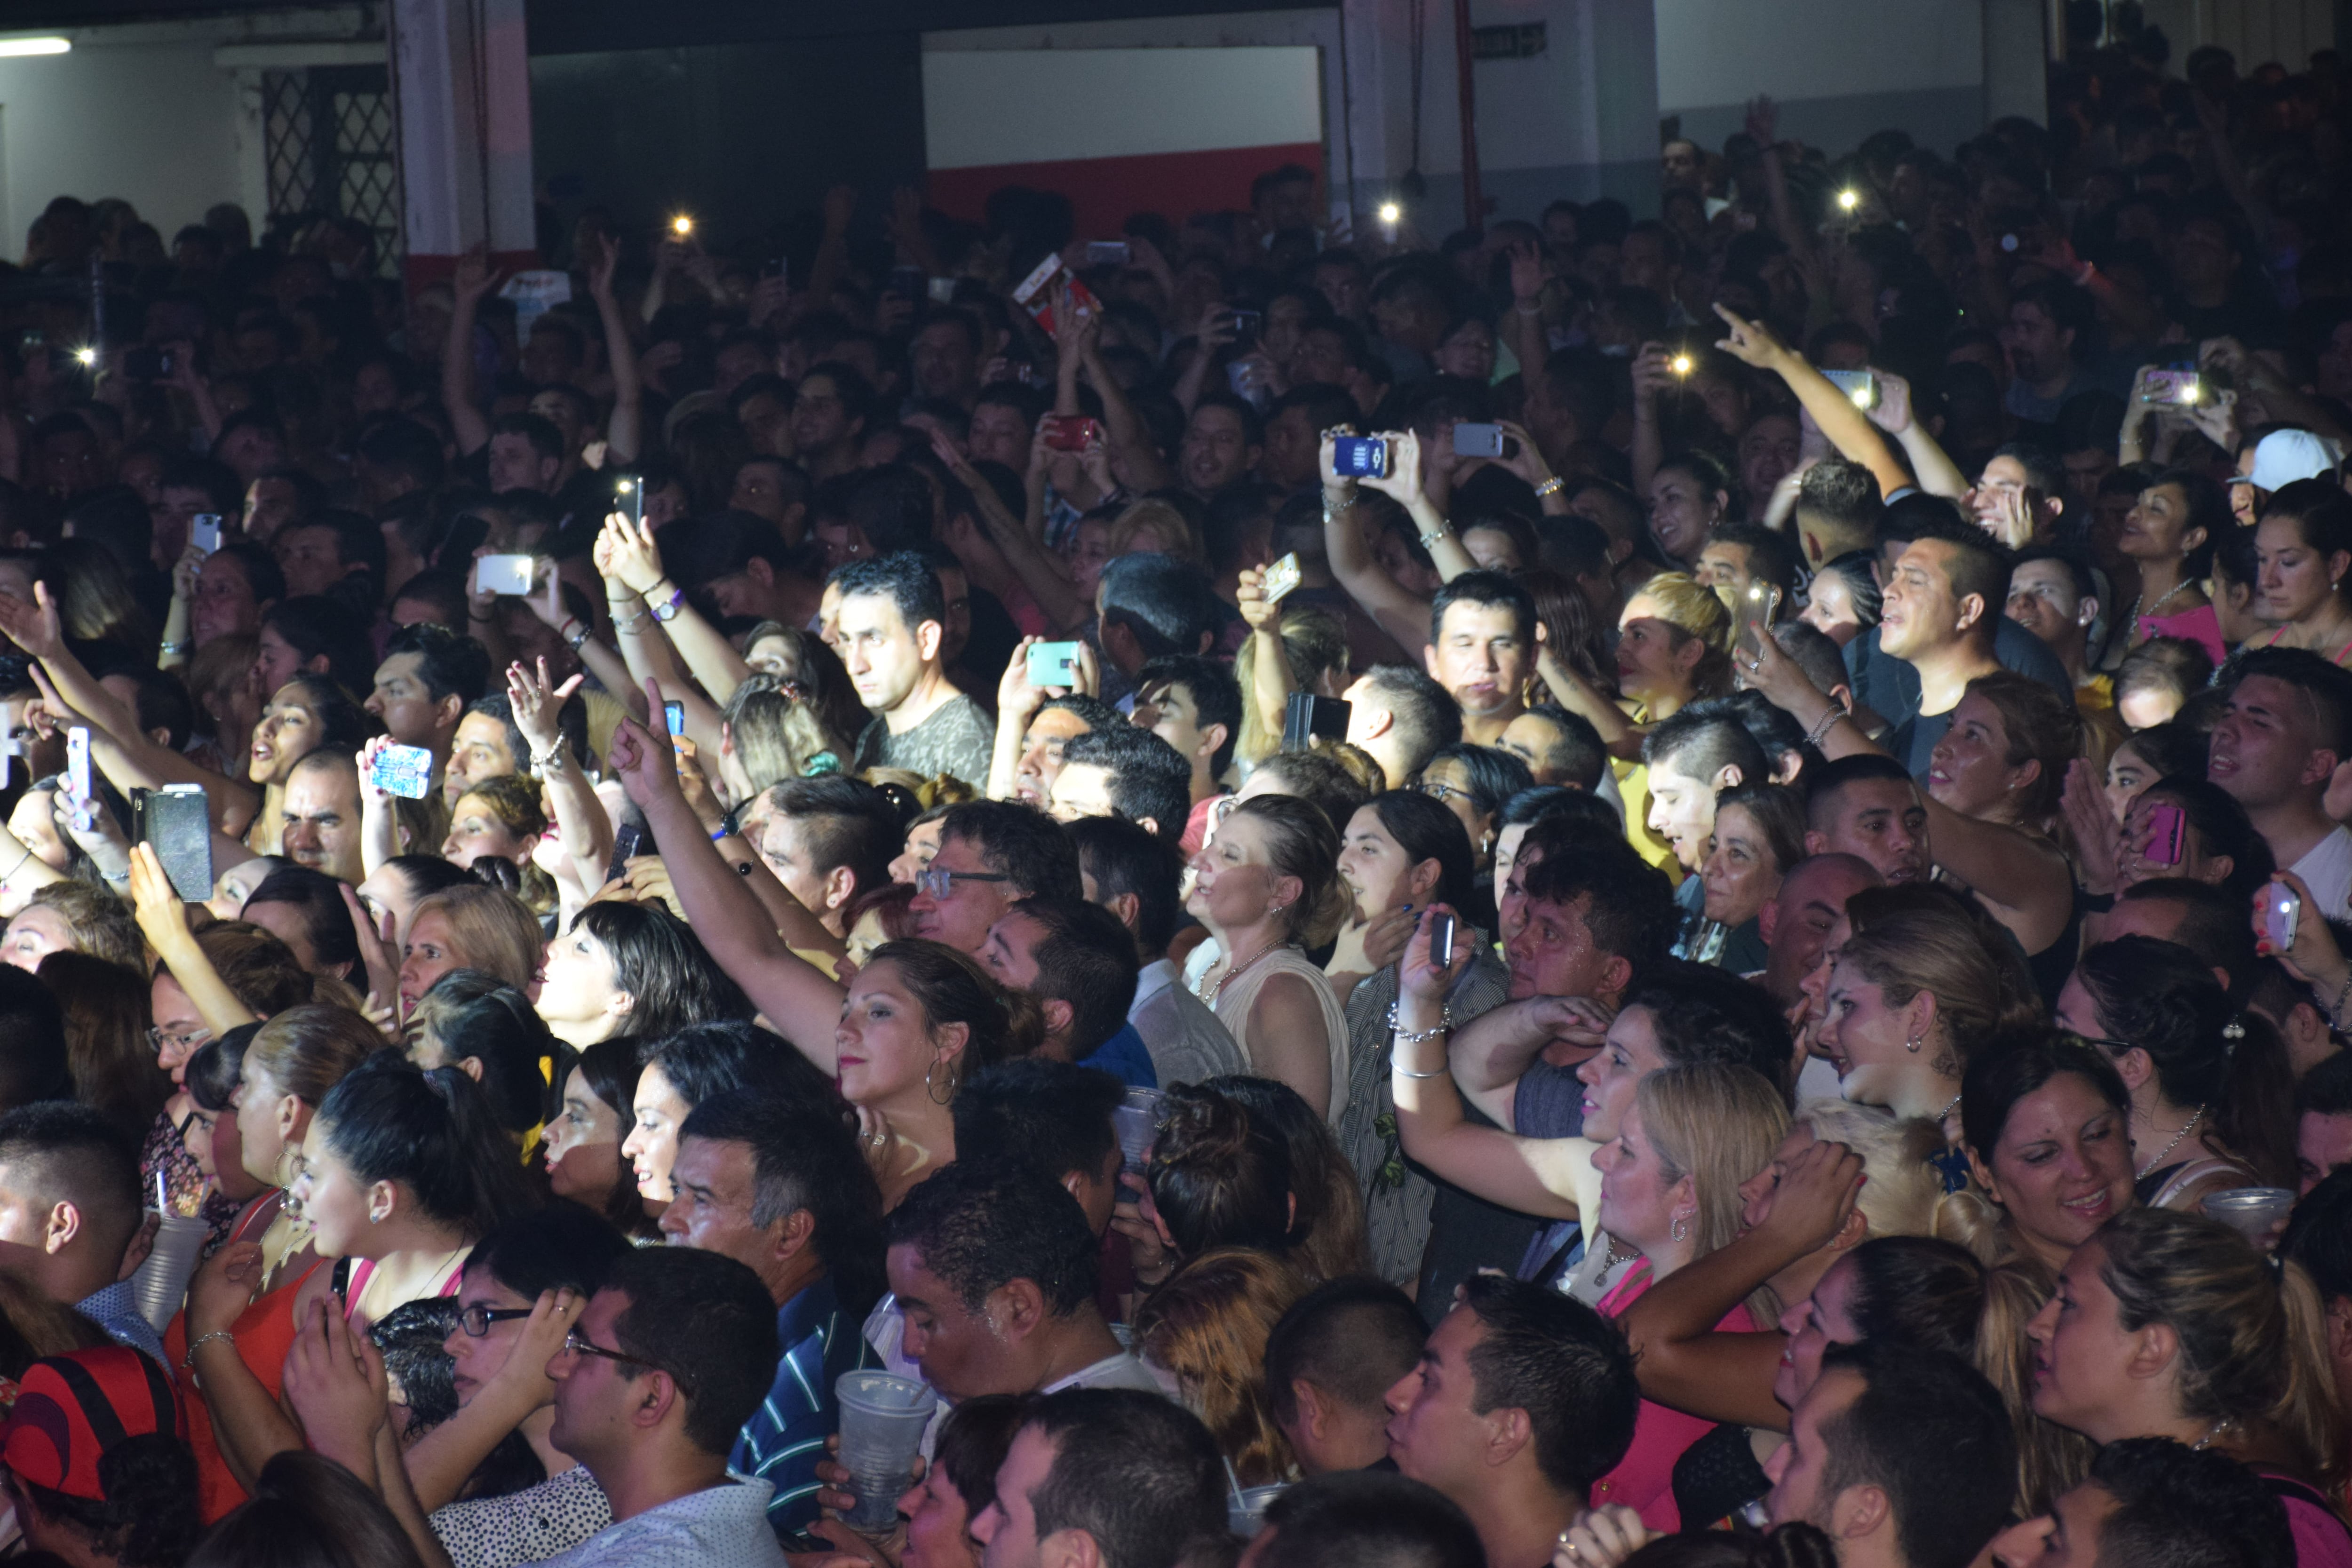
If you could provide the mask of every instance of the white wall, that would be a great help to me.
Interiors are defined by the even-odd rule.
[[[1318,142],[1322,136],[1317,49],[1297,46],[1177,48],[932,50],[923,56],[927,164],[936,170],[1063,160]],[[1037,116],[1008,115],[1008,103],[1051,108]]]
[[[240,202],[259,226],[261,199],[257,97],[239,91],[238,73],[215,57],[217,51],[260,45],[280,49],[295,39],[349,38],[365,25],[357,8],[63,31],[74,46],[68,55],[0,59],[0,256],[19,257],[31,222],[56,195],[125,198],[170,241],[173,233],[217,202]]]

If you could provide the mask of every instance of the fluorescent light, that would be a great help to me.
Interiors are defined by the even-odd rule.
[[[0,38],[0,58],[62,55],[70,52],[70,40],[60,37]]]

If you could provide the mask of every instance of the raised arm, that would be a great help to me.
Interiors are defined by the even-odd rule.
[[[1357,480],[1337,475],[1333,466],[1335,435],[1353,433],[1343,426],[1322,435],[1319,461],[1324,494],[1325,536],[1328,560],[1344,590],[1402,647],[1409,650],[1425,646],[1429,639],[1429,604],[1406,591],[1379,564],[1364,537],[1357,503]]]
[[[1582,997],[1538,997],[1506,1004],[1453,1029],[1447,1052],[1452,1079],[1458,1091],[1503,1129],[1515,1131],[1515,1098],[1518,1081],[1551,1041],[1561,1038],[1578,1046],[1600,1046],[1612,1019],[1609,1008]]]
[[[1578,1218],[1577,1187],[1581,1167],[1589,1166],[1591,1145],[1582,1140],[1533,1140],[1468,1123],[1447,1060],[1443,999],[1472,954],[1459,945],[1452,965],[1443,970],[1430,962],[1426,916],[1402,957],[1392,1059],[1393,1093],[1400,1137],[1405,1152],[1433,1173],[1487,1200],[1527,1214],[1566,1219]],[[1431,910],[1450,913],[1442,904]]]
[[[1076,629],[1094,613],[1056,557],[1043,546],[1042,509],[1033,527],[1030,521],[1013,516],[1002,499],[940,430],[931,431],[932,449],[971,492],[980,522],[1042,614],[1055,629]],[[1033,437],[1030,494],[1042,508],[1042,476],[1046,458],[1043,421]]]
[[[632,721],[624,721],[615,732],[606,762],[646,818],[686,917],[716,962],[740,985],[760,1009],[812,1062],[829,1075],[835,1070],[835,1030],[845,989],[791,952],[757,899],[713,846],[683,794],[668,750]]]
[[[458,258],[453,279],[453,310],[444,347],[441,396],[460,455],[470,456],[488,444],[489,426],[475,398],[474,368],[475,327],[481,300],[497,287],[503,274],[489,268],[485,248],[478,246]]]
[[[196,1008],[215,1038],[241,1025],[258,1021],[222,979],[189,929],[185,908],[169,881],[152,844],[132,845],[130,854],[130,890],[135,916],[143,935]]]
[[[607,423],[606,440],[608,453],[614,463],[625,466],[636,461],[642,450],[642,386],[630,325],[614,293],[614,281],[619,248],[616,237],[600,235],[597,251],[589,263],[589,286],[605,337],[606,357],[614,383],[614,402]]]
[[[1727,335],[1717,345],[1753,367],[1780,375],[1825,436],[1843,456],[1871,469],[1885,496],[1912,484],[1914,477],[1892,453],[1870,416],[1800,355],[1780,343],[1769,328],[1759,322],[1745,321],[1719,305],[1714,309],[1727,325]]]
[[[1280,632],[1282,613],[1278,602],[1268,602],[1264,593],[1264,573],[1255,568],[1242,568],[1237,579],[1236,605],[1250,631],[1251,684],[1243,695],[1257,720],[1256,730],[1272,746],[1283,733],[1289,694],[1297,688]],[[1254,763],[1260,758],[1249,757],[1242,760]]]
[[[615,836],[610,816],[570,749],[562,744],[558,719],[562,704],[577,689],[582,679],[578,674],[551,689],[545,660],[541,658],[534,672],[519,664],[510,666],[507,674],[508,693],[516,722],[530,749],[530,766],[545,785],[563,849],[583,886],[593,889],[611,860]]]
[[[601,572],[609,561],[612,571],[644,602],[647,615],[653,615],[701,689],[673,679],[664,682],[664,698],[688,702],[690,735],[715,754],[719,743],[716,704],[724,704],[751,671],[730,643],[676,588],[664,573],[660,549],[652,525],[635,521],[617,511],[608,516],[594,555]],[[707,732],[696,732],[695,711],[698,706],[707,713]],[[676,610],[666,621],[656,611],[667,611],[675,600]]]

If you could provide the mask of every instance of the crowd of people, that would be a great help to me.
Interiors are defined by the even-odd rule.
[[[809,244],[764,260],[587,214],[551,250],[574,290],[509,289],[478,255],[410,299],[379,279],[365,232],[329,221],[257,247],[234,208],[163,239],[123,202],[52,202],[0,289],[0,1479],[21,1559],[92,1568],[755,1564],[840,1568],[1664,1568],[1673,1566],[2352,1568],[2352,236],[2341,222],[2352,96],[2333,54],[2297,75],[2200,49],[2172,76],[2145,33],[2054,74],[2049,127],[2005,120],[1946,156],[1888,131],[1837,159],[1779,136],[1769,100],[1719,152],[1668,140],[1655,217],[1570,200],[1444,238],[1323,226],[1311,170],[1265,172],[1247,206],[1076,233],[1063,198],[1006,189],[977,224],[835,192]],[[864,1500],[839,1448],[845,1387],[879,1373],[937,1398],[900,1497]],[[68,284],[99,276],[107,340]]]

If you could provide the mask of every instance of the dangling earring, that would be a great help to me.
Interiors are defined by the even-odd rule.
[[[1670,1226],[1670,1236],[1673,1240],[1680,1242],[1687,1239],[1688,1232],[1687,1219],[1684,1216],[1676,1215]]]
[[[935,1079],[935,1075],[943,1058],[935,1055],[933,1061],[926,1069],[926,1093],[934,1104],[944,1106],[950,1104],[957,1089],[952,1068],[950,1072],[945,1095],[941,1094]]]

